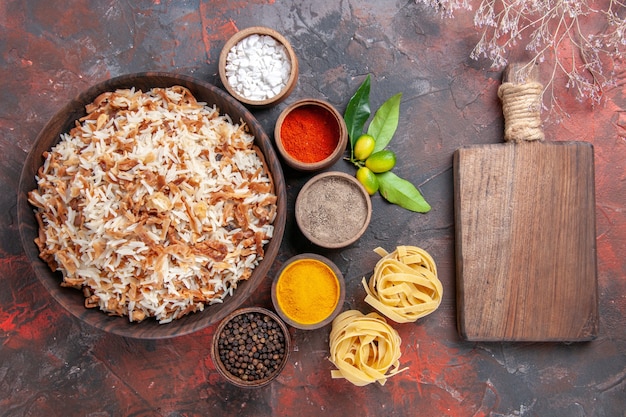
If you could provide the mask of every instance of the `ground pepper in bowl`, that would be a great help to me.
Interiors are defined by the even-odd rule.
[[[372,210],[370,196],[354,176],[338,171],[330,171],[318,174],[310,179],[301,189],[296,199],[295,208],[296,222],[305,237],[317,246],[329,249],[343,248],[355,242],[360,238],[367,228],[371,219]]]

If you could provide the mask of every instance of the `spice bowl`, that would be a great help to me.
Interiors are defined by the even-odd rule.
[[[272,283],[271,296],[274,308],[280,317],[288,324],[296,328],[306,330],[314,330],[325,326],[331,322],[342,309],[345,298],[345,281],[343,275],[337,266],[330,260],[323,256],[311,253],[304,253],[290,258],[279,270]]]
[[[261,307],[247,307],[235,311],[223,319],[215,332],[212,343],[211,356],[217,371],[229,382],[234,385],[245,388],[255,388],[267,385],[279,375],[286,365],[291,347],[290,333],[286,325],[276,314],[269,310]]]
[[[218,64],[219,76],[226,90],[236,99],[244,104],[255,107],[267,107],[278,103],[287,98],[296,86],[299,72],[299,67],[296,55],[289,41],[278,32],[270,28],[259,26],[254,26],[240,31],[227,40],[221,51]]]
[[[345,122],[341,114],[329,103],[323,100],[310,98],[296,101],[285,108],[280,114],[275,125],[274,137],[277,150],[286,164],[294,169],[307,172],[323,170],[335,164],[343,155],[346,149],[348,141],[348,134]]]
[[[355,242],[363,235],[370,223],[372,211],[371,200],[368,193],[355,177],[342,172],[330,171],[318,174],[305,183],[297,196],[295,204],[295,218],[299,228],[305,237],[318,246],[329,249],[343,248]]]

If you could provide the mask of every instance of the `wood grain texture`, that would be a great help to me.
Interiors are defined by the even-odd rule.
[[[157,72],[124,75],[101,82],[82,93],[55,114],[38,136],[25,161],[18,188],[18,222],[23,247],[36,275],[47,290],[59,303],[75,316],[96,328],[126,337],[142,339],[161,339],[189,334],[218,322],[241,305],[251,295],[266,276],[280,248],[286,220],[286,187],[280,163],[269,138],[258,121],[241,103],[213,85],[188,76]],[[74,121],[85,115],[85,105],[90,103],[101,93],[121,88],[136,88],[144,91],[156,87],[170,87],[178,84],[189,89],[196,99],[218,107],[221,113],[230,115],[234,122],[244,121],[255,138],[255,144],[260,148],[272,177],[277,198],[277,212],[273,237],[265,249],[264,260],[257,266],[248,280],[241,283],[233,296],[226,299],[224,303],[207,306],[203,312],[188,315],[171,323],[160,325],[156,320],[148,319],[138,323],[130,323],[127,317],[111,317],[97,309],[85,309],[83,293],[74,289],[60,287],[61,277],[59,272],[53,273],[45,262],[39,258],[39,251],[34,242],[38,229],[32,206],[28,203],[27,193],[36,187],[35,174],[43,162],[42,153],[50,148],[59,141],[61,133],[68,131]]]
[[[580,341],[593,339],[597,335],[598,325],[593,148],[591,144],[580,142],[526,142],[517,144],[478,145],[459,149],[454,156],[454,185],[456,236],[458,327],[462,338],[475,341]]]

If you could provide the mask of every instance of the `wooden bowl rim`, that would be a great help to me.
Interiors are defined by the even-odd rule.
[[[295,206],[295,218],[299,228],[306,238],[316,245],[323,248],[330,249],[337,249],[345,247],[357,241],[365,232],[369,226],[371,220],[372,210],[371,198],[363,186],[354,176],[338,171],[329,171],[318,174],[307,181],[300,191],[296,199]],[[349,239],[342,242],[332,243],[322,241],[311,234],[309,230],[304,227],[299,213],[302,200],[311,187],[316,183],[324,180],[329,177],[338,177],[347,181],[356,186],[362,196],[366,206],[366,216],[362,226],[356,234]]]
[[[334,106],[325,100],[314,98],[303,98],[292,103],[285,108],[279,115],[275,124],[274,135],[274,141],[278,152],[286,164],[291,167],[300,171],[309,172],[319,171],[328,168],[336,163],[343,155],[347,147],[348,141],[348,134],[346,124],[342,116]],[[297,108],[304,106],[318,106],[329,112],[337,122],[339,130],[339,136],[337,145],[335,149],[329,156],[322,160],[314,163],[308,163],[300,161],[291,156],[286,150],[282,142],[281,135],[281,130],[283,122],[290,112]]]
[[[18,224],[23,249],[38,280],[59,304],[75,317],[96,328],[120,336],[138,339],[163,339],[190,334],[216,323],[244,302],[264,279],[279,251],[286,223],[286,187],[281,165],[268,136],[261,125],[245,106],[214,85],[190,76],[167,72],[141,72],[122,75],[96,83],[70,100],[51,117],[37,136],[27,156],[21,172],[18,188]],[[243,120],[255,138],[255,144],[260,148],[273,181],[277,200],[277,210],[272,238],[265,248],[265,255],[248,280],[240,282],[236,291],[221,303],[205,306],[204,311],[190,314],[166,324],[160,324],[152,317],[138,323],[130,323],[127,317],[110,316],[98,309],[88,309],[84,307],[84,297],[79,290],[60,287],[61,276],[59,272],[53,273],[45,262],[39,258],[39,251],[34,242],[38,229],[32,207],[28,201],[27,193],[36,187],[35,174],[43,161],[41,154],[59,141],[60,134],[67,131],[74,121],[86,114],[84,107],[104,91],[141,86],[147,88],[180,85],[190,89],[198,101],[219,107],[221,114],[228,113],[236,124]]]
[[[297,57],[291,43],[281,34],[277,31],[271,28],[262,26],[253,26],[242,30],[236,33],[227,40],[220,53],[218,64],[218,70],[221,81],[224,87],[234,98],[243,103],[252,107],[266,107],[272,105],[278,104],[288,97],[296,86],[299,73],[299,65]],[[264,100],[252,100],[241,95],[231,86],[226,75],[226,63],[229,51],[238,43],[245,38],[253,34],[268,35],[272,37],[282,44],[285,48],[291,63],[291,72],[286,84],[282,91],[274,97]]]
[[[263,307],[256,307],[252,306],[238,309],[232,312],[221,321],[213,336],[211,351],[211,357],[215,367],[220,375],[233,385],[245,388],[258,388],[267,385],[280,375],[287,363],[289,359],[291,347],[291,336],[288,328],[278,315],[270,310]],[[285,346],[285,353],[282,362],[276,371],[270,376],[262,380],[249,382],[238,378],[227,371],[219,357],[219,337],[227,323],[235,317],[246,313],[257,313],[269,316],[276,321],[284,334]]]
[[[290,326],[303,330],[313,330],[321,328],[332,322],[337,315],[342,311],[345,300],[346,289],[344,276],[336,264],[327,257],[314,253],[304,253],[293,256],[287,260],[276,274],[272,282],[271,295],[273,306],[279,316]],[[328,317],[318,323],[310,324],[303,324],[289,318],[282,309],[278,302],[276,292],[279,279],[285,269],[295,262],[304,259],[312,259],[323,263],[331,269],[337,278],[339,285],[339,294],[337,304],[335,308]]]

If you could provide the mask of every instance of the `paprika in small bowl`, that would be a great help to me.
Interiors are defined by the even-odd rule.
[[[347,128],[342,116],[332,105],[325,101],[317,99],[302,99],[291,104],[282,111],[277,120],[275,127],[275,141],[278,152],[288,166],[301,171],[316,171],[325,169],[336,163],[342,156],[347,146],[348,139]]]
[[[325,257],[311,253],[304,253],[290,258],[279,271],[272,284],[271,295],[274,307],[279,316],[288,324],[298,329],[311,330],[320,328],[330,323],[341,311],[345,298],[345,282],[342,274],[336,265]]]

